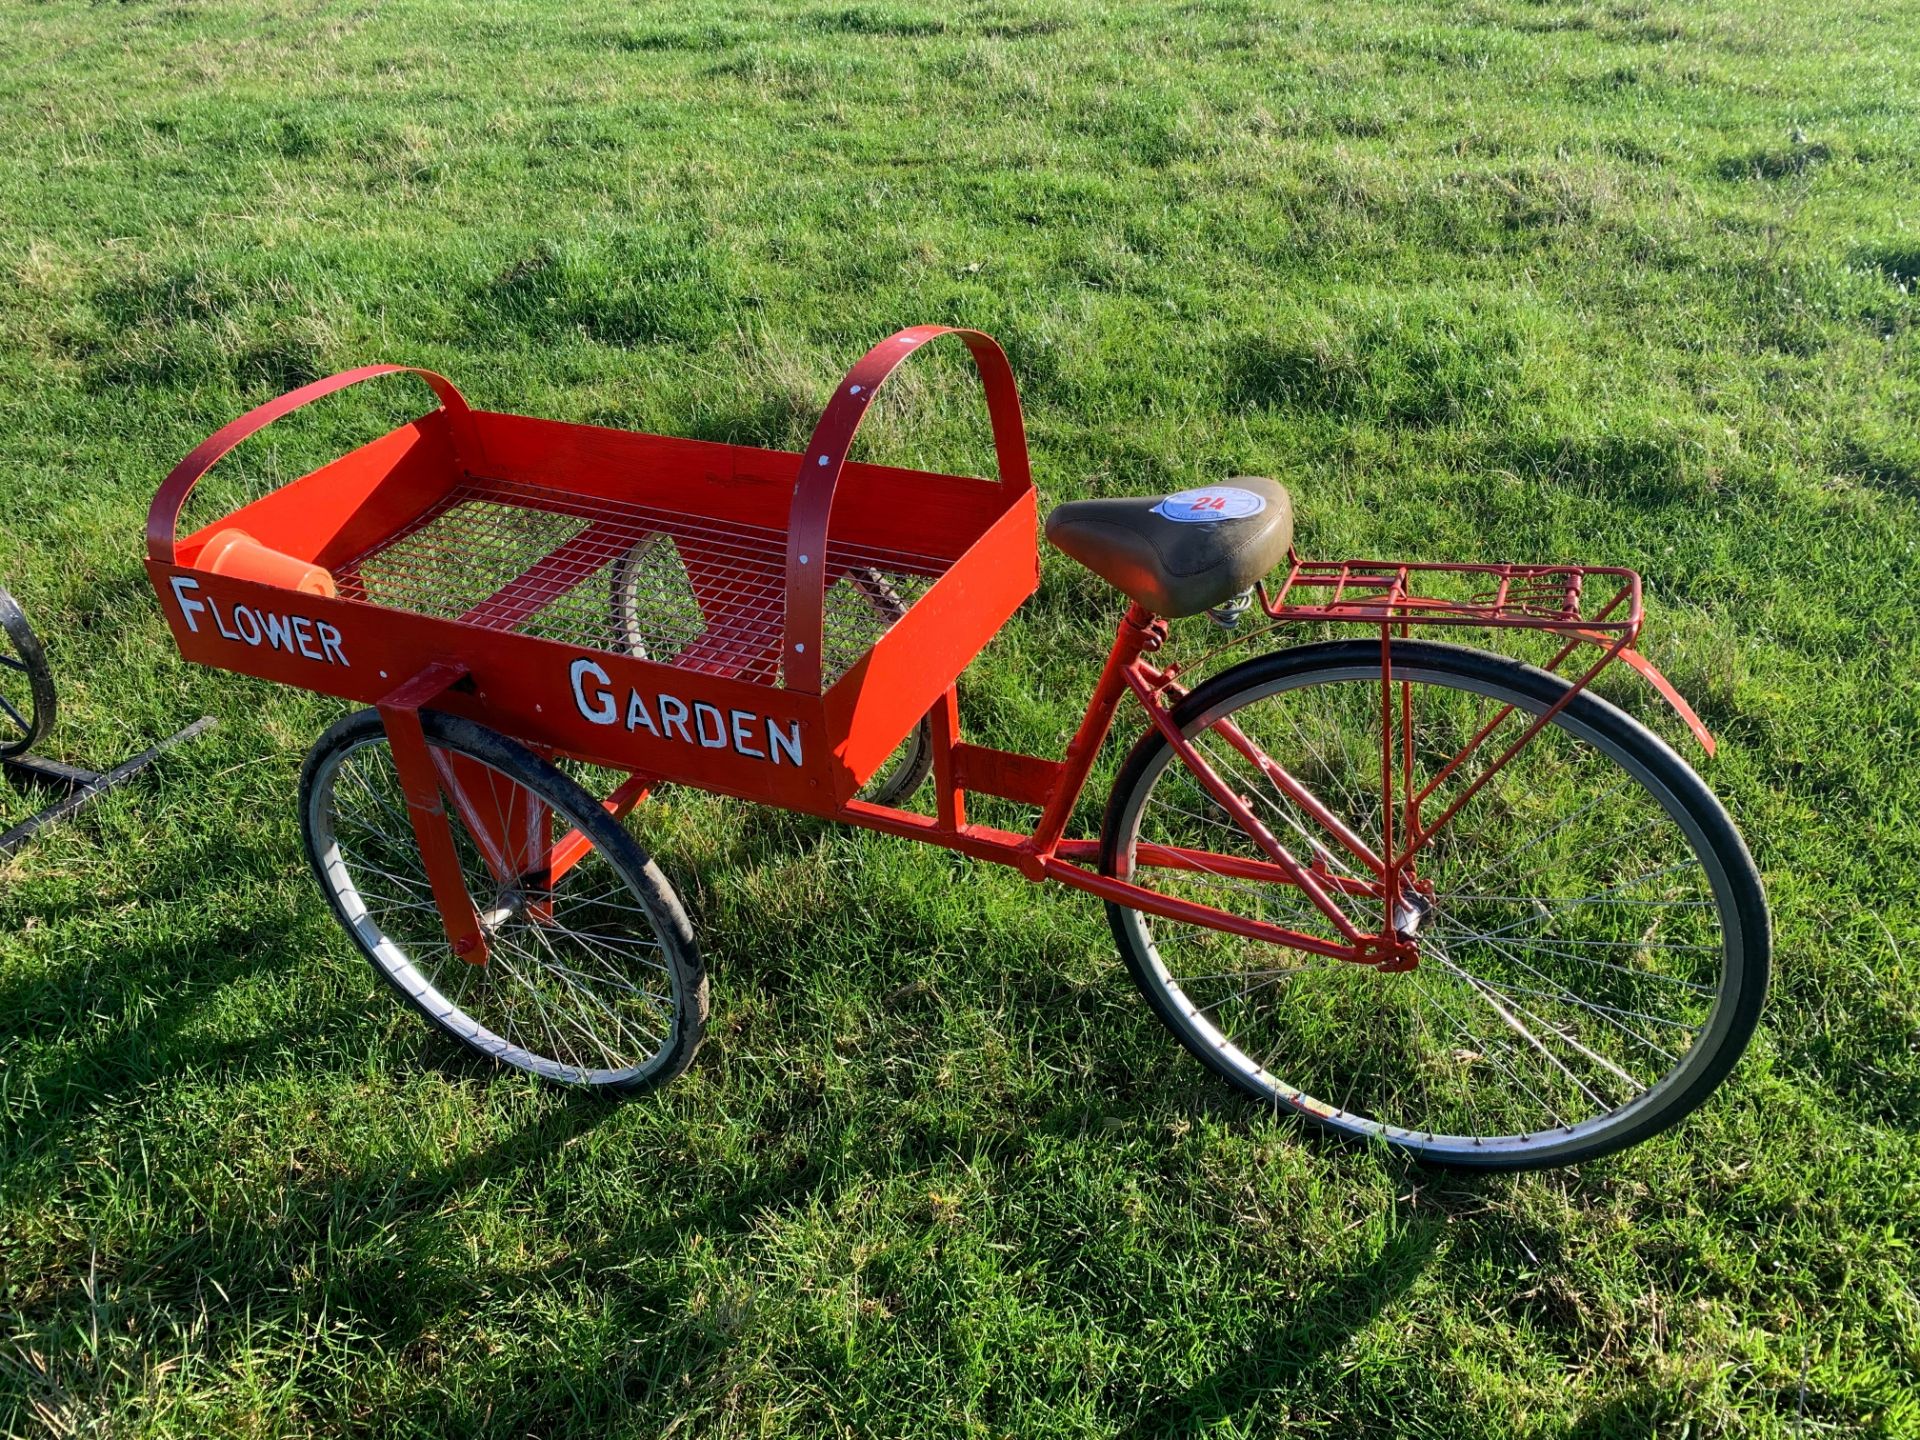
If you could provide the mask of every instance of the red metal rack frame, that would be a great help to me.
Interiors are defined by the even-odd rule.
[[[1135,605],[1123,621],[1079,728],[1061,761],[988,749],[958,740],[957,714],[936,710],[938,813],[934,819],[853,800],[835,818],[871,828],[943,845],[1172,920],[1204,925],[1299,950],[1390,968],[1410,967],[1418,956],[1393,934],[1365,935],[1339,907],[1342,892],[1378,897],[1389,916],[1420,852],[1469,800],[1614,660],[1625,659],[1653,682],[1710,750],[1712,738],[1663,676],[1631,647],[1643,621],[1638,574],[1614,567],[1486,565],[1360,561],[1319,563],[1294,561],[1282,587],[1261,602],[1276,624],[1334,621],[1369,625],[1381,635],[1383,833],[1378,848],[1354,833],[1299,780],[1232,725],[1217,728],[1226,742],[1311,815],[1373,879],[1364,882],[1328,875],[1293,856],[1177,729],[1170,704],[1184,695],[1178,665],[1157,666],[1145,658],[1165,643],[1166,623]],[[1329,921],[1339,941],[1239,917],[1096,871],[1098,840],[1063,837],[1067,823],[1122,699],[1130,692],[1194,776],[1266,855],[1263,861],[1147,844],[1134,858],[1142,867],[1195,870],[1298,888]],[[1546,668],[1555,669],[1583,643],[1601,651],[1555,705],[1537,714],[1433,820],[1422,820],[1419,807],[1485,743],[1513,712],[1502,708],[1433,778],[1414,786],[1407,689],[1392,678],[1391,640],[1422,624],[1537,629],[1566,639]],[[1034,831],[1026,836],[966,822],[967,790],[1042,807]],[[1408,587],[1413,575],[1465,579],[1488,588],[1468,601],[1421,596]],[[1584,610],[1580,601],[1595,576],[1606,581],[1606,601]],[[1302,589],[1328,591],[1324,604],[1288,603]],[[1395,772],[1401,799],[1395,836]]]
[[[1567,637],[1567,644],[1543,667],[1554,671],[1585,641],[1602,647],[1607,653],[1575,687],[1582,690],[1611,660],[1621,659],[1648,681],[1677,713],[1710,757],[1716,742],[1697,715],[1655,666],[1633,647],[1644,624],[1641,576],[1629,569],[1601,566],[1373,561],[1309,562],[1291,556],[1288,574],[1274,591],[1258,586],[1262,611],[1276,623],[1336,622],[1402,627],[1410,625],[1529,629]],[[1429,579],[1451,578],[1483,587],[1462,599],[1422,595],[1413,587]],[[1589,581],[1597,578],[1613,588],[1603,604],[1591,605]]]

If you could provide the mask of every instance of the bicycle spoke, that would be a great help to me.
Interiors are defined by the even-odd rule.
[[[1482,997],[1498,1017],[1592,1101],[1599,1111],[1605,1112],[1609,1107],[1606,1102],[1575,1076],[1513,1012],[1498,991],[1441,957],[1442,967],[1468,980],[1470,991]]]
[[[548,938],[538,927],[534,927],[533,934],[548,951],[548,959],[543,963],[546,970],[560,979],[565,986],[612,1021],[617,1033],[636,1046],[636,1054],[642,1055],[652,1048],[648,1042],[633,1034],[625,1020],[587,984],[581,983],[586,977],[579,976],[562,962],[553,949]],[[603,1052],[609,1061],[609,1068],[624,1068],[631,1058],[625,1060],[603,1045]]]
[[[1452,1010],[1431,991],[1428,980],[1414,971],[1415,985],[1432,1000],[1433,1006],[1449,1019],[1471,1042],[1474,1055],[1493,1064],[1505,1074],[1550,1117],[1555,1126],[1565,1128],[1567,1123],[1556,1108],[1537,1094],[1512,1067],[1500,1058],[1499,1047],[1475,1037],[1472,1031],[1459,1020]]]
[[[1712,995],[1713,987],[1654,971],[1637,969],[1587,957],[1580,953],[1584,949],[1599,948],[1666,949],[1719,954],[1722,946],[1694,945],[1659,947],[1643,946],[1633,942],[1591,941],[1554,943],[1544,938],[1519,938],[1509,935],[1501,937],[1500,946],[1526,951],[1530,950],[1578,962],[1582,967],[1607,970],[1637,979],[1672,985],[1704,995]],[[1445,937],[1484,940],[1488,938],[1470,929],[1456,927],[1439,932]]]
[[[1597,1014],[1610,1011],[1617,1014],[1632,1013],[1604,1006],[1575,995],[1561,986],[1553,997],[1593,1011]],[[1500,943],[1494,942],[1493,948],[1506,954],[1515,965],[1549,985],[1555,984],[1552,979],[1504,949]],[[1654,1050],[1669,1060],[1673,1058],[1669,1053],[1617,1021],[1613,1021],[1616,1027],[1646,1048]],[[1689,1031],[1695,1028],[1679,1021],[1663,1020],[1656,1022]]]

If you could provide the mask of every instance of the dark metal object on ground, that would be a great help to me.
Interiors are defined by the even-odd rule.
[[[67,817],[144,770],[163,752],[209,729],[215,720],[209,715],[103,773],[25,753],[48,731],[55,713],[55,690],[43,648],[11,595],[0,588],[0,626],[11,645],[11,654],[0,648],[0,669],[24,678],[24,692],[18,696],[0,690],[0,765],[14,782],[58,793],[58,798],[27,819],[0,834],[0,858],[11,853],[45,826]]]
[[[41,645],[12,594],[0,588],[0,632],[6,639],[0,646],[0,759],[26,753],[49,729],[55,712],[55,694],[51,674]]]
[[[214,717],[208,715],[103,773],[31,756],[23,756],[0,761],[9,776],[36,786],[66,792],[34,815],[0,835],[0,857],[11,853],[44,827],[72,815],[97,798],[133,778],[166,751],[201,734],[214,725]]]

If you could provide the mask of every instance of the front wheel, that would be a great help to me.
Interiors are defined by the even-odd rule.
[[[1415,858],[1416,888],[1392,918],[1419,946],[1415,968],[1394,972],[1107,906],[1122,957],[1155,1013],[1204,1064],[1265,1105],[1444,1164],[1504,1170],[1573,1163],[1647,1139],[1698,1106],[1731,1069],[1757,1024],[1770,961],[1768,915],[1753,861],[1719,802],[1670,747],[1613,705],[1582,692],[1479,789]],[[1383,850],[1383,700],[1379,641],[1318,643],[1255,658],[1213,678],[1179,703],[1172,718],[1181,735],[1299,861],[1315,865],[1363,935],[1384,929],[1376,875],[1326,821]],[[1102,871],[1177,897],[1337,943],[1340,932],[1298,887],[1248,879],[1231,864],[1268,858],[1155,729],[1129,755],[1113,788],[1103,831]],[[1428,824],[1570,687],[1554,674],[1460,646],[1401,640],[1391,646],[1395,832],[1405,834],[1405,774],[1416,791],[1468,752],[1421,807]],[[1142,862],[1176,850],[1221,858],[1177,865]],[[1274,761],[1297,786],[1283,786],[1261,760]]]
[[[472,1052],[559,1083],[626,1095],[662,1082],[685,1070],[700,1043],[708,1010],[708,983],[685,913],[666,879],[619,823],[568,777],[520,745],[469,720],[429,710],[420,718],[444,790],[459,792],[445,812],[468,891],[486,934],[489,954],[483,965],[455,956],[445,935],[380,716],[369,710],[347,716],[322,735],[307,758],[299,791],[302,834],[310,862],[336,917],[379,976],[436,1028]],[[556,881],[545,871],[549,845],[571,829],[585,840],[584,856]],[[507,861],[498,836],[508,836],[525,862]]]

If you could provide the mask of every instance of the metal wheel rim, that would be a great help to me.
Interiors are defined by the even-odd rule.
[[[0,736],[0,758],[23,754],[39,740],[51,723],[53,702],[52,677],[41,645],[12,594],[0,589],[0,633],[6,640],[0,647],[0,670],[24,682],[26,711],[22,713],[4,687],[0,685]]]
[[[369,750],[390,755],[384,737],[371,736],[328,753],[315,773],[307,818],[318,870],[345,926],[384,976],[452,1035],[499,1062],[559,1083],[583,1086],[626,1085],[645,1075],[672,1047],[679,1023],[671,987],[664,998],[667,1020],[651,1052],[630,1066],[594,1065],[561,1061],[499,1033],[446,994],[429,972],[386,932],[374,915],[341,848],[334,821],[334,807],[329,803],[344,764]],[[521,783],[484,760],[456,748],[435,745],[483,765],[513,785]],[[463,980],[479,968],[450,957],[444,964],[459,967]],[[641,898],[628,884],[624,889],[642,915]],[[661,964],[670,987],[675,983],[670,962]]]
[[[1124,913],[1156,982],[1196,1036],[1245,1086],[1273,1096],[1273,1102],[1351,1135],[1382,1140],[1432,1159],[1485,1163],[1498,1157],[1538,1160],[1591,1145],[1600,1137],[1629,1128],[1660,1109],[1714,1058],[1734,1021],[1745,973],[1737,961],[1745,945],[1744,925],[1732,881],[1707,833],[1674,792],[1636,758],[1569,711],[1562,711],[1553,725],[1595,749],[1637,782],[1686,838],[1690,852],[1709,882],[1723,936],[1718,983],[1711,1007],[1687,1051],[1659,1079],[1626,1104],[1571,1126],[1497,1137],[1441,1133],[1375,1120],[1322,1100],[1282,1080],[1201,1016],[1161,956],[1149,918],[1136,910]],[[1331,665],[1286,676],[1252,690],[1238,692],[1192,720],[1182,731],[1189,738],[1211,727],[1224,714],[1285,692],[1327,682],[1379,680],[1378,665]],[[1394,674],[1505,703],[1536,715],[1545,707],[1531,698],[1484,681],[1471,684],[1447,670],[1396,662]],[[1130,795],[1119,833],[1136,839],[1143,806],[1176,756],[1170,747],[1163,747]],[[1348,964],[1285,951],[1303,966]]]

